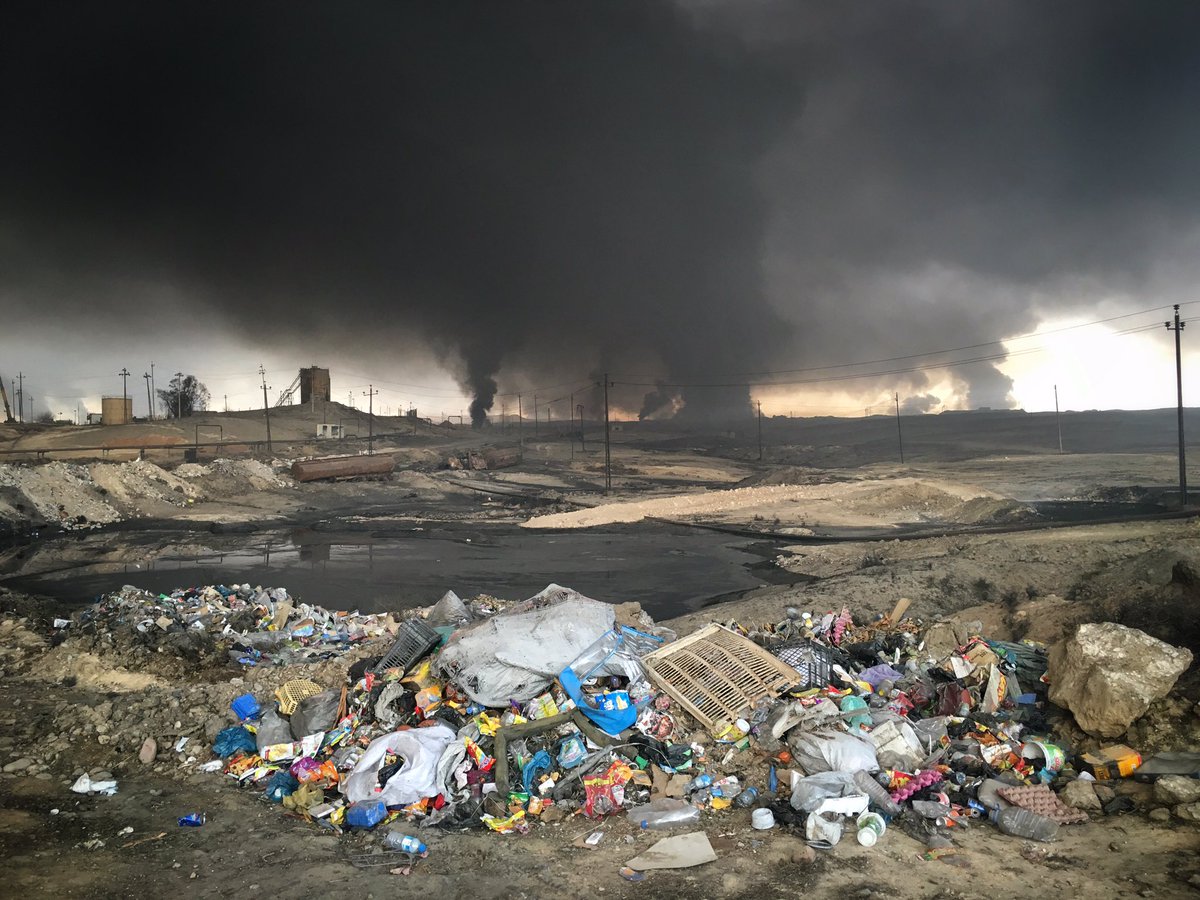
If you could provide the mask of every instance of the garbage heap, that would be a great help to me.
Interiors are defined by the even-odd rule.
[[[362,614],[355,612],[335,612],[296,600],[283,588],[239,584],[180,588],[169,593],[155,593],[130,585],[100,597],[97,602],[75,614],[72,618],[55,620],[59,638],[92,636],[108,644],[151,651],[169,651],[188,660],[226,654],[229,660],[242,666],[304,664],[335,658],[359,643],[394,632],[398,623],[388,614]]]
[[[1052,736],[1047,713],[1047,654],[1041,646],[961,636],[938,625],[927,629],[904,616],[907,601],[872,622],[856,622],[848,609],[817,616],[790,609],[782,621],[765,625],[713,624],[679,640],[643,613],[620,622],[614,607],[555,584],[521,604],[466,604],[452,593],[400,626],[387,653],[355,662],[344,685],[291,680],[270,697],[243,695],[232,704],[237,721],[219,734],[208,770],[221,771],[317,825],[338,832],[402,820],[411,828],[483,826],[507,836],[574,815],[594,820],[622,813],[643,828],[685,827],[732,808],[748,810],[752,827],[793,829],[816,848],[832,848],[849,830],[862,845],[873,845],[890,828],[901,828],[926,845],[931,859],[952,853],[955,835],[987,819],[1005,833],[1038,840],[1052,840],[1060,827],[1131,809],[1130,800],[1104,788],[1106,781],[1127,776],[1142,762],[1137,751],[1118,745],[1080,756]]]

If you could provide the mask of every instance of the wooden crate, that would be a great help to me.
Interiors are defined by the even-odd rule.
[[[748,639],[720,625],[713,624],[641,658],[655,686],[668,694],[707,727],[734,720],[745,710],[763,697],[776,697],[798,681],[797,672]]]

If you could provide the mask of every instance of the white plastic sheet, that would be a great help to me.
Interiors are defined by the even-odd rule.
[[[575,591],[552,584],[534,598],[557,597],[551,604],[523,612],[499,614],[455,634],[437,657],[436,667],[477,702],[487,707],[504,707],[511,700],[526,701],[545,691],[560,672],[594,642],[613,627],[615,616],[612,605],[590,599]]]
[[[456,735],[448,726],[440,725],[397,731],[380,737],[371,742],[349,775],[342,783],[342,793],[350,803],[381,798],[388,806],[403,806],[444,792],[444,783],[439,779],[438,764],[449,744],[456,740]],[[380,790],[378,783],[378,772],[389,751],[397,754],[405,760],[404,764]]]

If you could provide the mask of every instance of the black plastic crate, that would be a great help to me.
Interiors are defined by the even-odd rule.
[[[421,619],[410,619],[403,622],[398,631],[396,640],[385,656],[372,668],[372,672],[378,674],[388,669],[397,668],[406,670],[437,646],[442,636],[438,632]]]

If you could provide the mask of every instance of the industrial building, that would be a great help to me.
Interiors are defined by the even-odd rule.
[[[330,391],[330,374],[328,369],[315,367],[300,369],[299,377],[300,383],[300,403],[307,403],[313,400],[327,401],[331,400]]]

